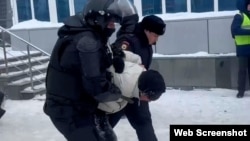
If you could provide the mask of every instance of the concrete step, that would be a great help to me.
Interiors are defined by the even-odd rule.
[[[37,95],[44,95],[46,92],[45,83],[41,83],[43,84],[37,85],[34,87],[34,90],[30,87],[25,88],[25,89],[20,92],[20,97],[23,99],[30,99]]]
[[[8,63],[8,71],[9,73],[19,71],[21,71],[29,68],[28,64],[28,60],[20,60],[22,61],[17,61]],[[49,61],[50,58],[47,56],[41,56],[37,57],[33,57],[31,60],[31,64],[32,66],[37,65],[39,65]],[[0,72],[2,73],[6,73],[6,68],[5,64],[1,64],[0,67]]]
[[[29,62],[28,58],[27,51],[13,51],[11,47],[7,47],[6,50],[7,59],[5,60],[3,56],[3,48],[0,47],[0,90],[2,90],[5,92],[8,99],[19,100],[30,99],[37,95],[41,95],[45,94],[46,90],[45,85],[45,78],[48,65],[48,64],[50,57],[41,52],[37,51],[31,51],[30,53],[32,70],[33,82],[33,87],[31,87],[30,70]],[[9,63],[8,64],[8,70],[6,70],[5,62]]]
[[[31,93],[30,93],[26,95],[22,95],[26,93],[27,93],[28,89],[31,88],[31,81],[29,77],[15,81],[12,82],[7,84],[4,89],[6,94],[9,99],[17,100],[31,97]],[[38,91],[38,89],[42,88],[37,88],[37,86],[44,85],[45,77],[46,74],[45,73],[43,74],[35,75],[33,78],[33,85],[35,90],[37,90],[33,92],[33,95],[37,93],[40,93],[40,91]],[[45,87],[44,88],[45,90]]]
[[[6,51],[8,52],[7,55],[7,59],[8,63],[11,62],[13,62],[21,60],[27,60],[28,57],[27,52],[21,51]],[[31,51],[30,53],[31,57],[36,57],[44,55],[40,52],[36,51]],[[4,64],[5,62],[4,58],[0,58],[0,64]]]
[[[7,73],[2,73],[0,76],[0,81],[2,81],[3,83],[3,81],[8,83],[14,81],[25,78],[29,76],[30,76],[30,72],[29,72],[30,70],[29,69],[25,69],[25,70],[13,72],[6,74]],[[47,69],[48,63],[43,64],[34,66],[32,66],[32,75],[37,75],[42,73],[46,73]]]

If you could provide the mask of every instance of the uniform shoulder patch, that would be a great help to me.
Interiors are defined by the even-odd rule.
[[[123,44],[122,43],[121,47],[123,50],[127,50],[128,46],[129,45]]]
[[[129,46],[129,43],[127,41],[123,41],[121,45],[121,47],[123,50],[127,50]]]

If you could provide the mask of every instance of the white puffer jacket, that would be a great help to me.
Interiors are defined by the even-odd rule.
[[[134,97],[139,98],[139,91],[137,81],[140,75],[145,69],[141,64],[141,57],[129,51],[124,51],[126,56],[124,60],[125,65],[124,70],[122,73],[115,73],[113,66],[112,65],[109,69],[109,71],[113,73],[113,80],[115,85],[119,87],[122,93],[122,95],[128,98],[132,98]],[[99,109],[107,112],[108,113],[114,113],[119,111],[123,109],[128,103],[128,101],[121,98],[119,100],[112,102],[99,103],[98,107]]]

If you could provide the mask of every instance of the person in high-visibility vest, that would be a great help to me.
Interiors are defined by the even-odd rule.
[[[237,7],[239,11],[239,13],[234,16],[231,26],[231,31],[233,39],[234,37],[236,48],[236,54],[238,58],[238,62],[239,66],[238,71],[238,92],[236,96],[237,98],[241,98],[245,96],[244,95],[246,88],[246,82],[247,72],[248,74],[248,80],[250,80],[250,0],[237,0]]]

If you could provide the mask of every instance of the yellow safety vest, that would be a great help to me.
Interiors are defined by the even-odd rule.
[[[236,35],[235,38],[235,42],[237,46],[244,45],[250,45],[250,35]],[[241,27],[241,28],[245,29],[249,29],[250,31],[250,20],[247,15],[243,13],[242,15],[243,17],[243,21]]]

